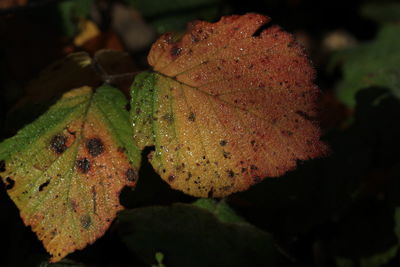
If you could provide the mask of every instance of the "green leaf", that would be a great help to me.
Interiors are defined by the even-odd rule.
[[[226,223],[209,211],[189,204],[176,204],[169,207],[155,207],[140,208],[120,213],[118,229],[122,240],[148,265],[154,263],[154,254],[161,251],[165,256],[164,262],[166,266],[194,266],[278,266],[282,259],[270,235],[248,224],[238,223]]]
[[[81,249],[103,235],[121,207],[118,196],[123,187],[135,185],[140,164],[140,152],[131,141],[132,130],[129,123],[129,115],[125,109],[126,99],[117,89],[107,86],[102,86],[93,93],[91,88],[86,86],[68,92],[42,116],[18,132],[15,136],[0,143],[0,174],[11,198],[19,209],[25,224],[31,226],[52,256],[52,261],[57,261],[76,249]]]
[[[72,37],[78,33],[79,27],[80,19],[86,18],[90,13],[91,7],[94,1],[92,0],[78,0],[80,1],[72,0],[68,0],[66,1],[61,1],[57,6],[64,31],[68,37]]]
[[[332,64],[342,63],[343,79],[339,83],[337,87],[337,96],[342,102],[352,107],[355,105],[355,96],[358,91],[371,86],[380,86],[389,88],[395,96],[400,97],[400,49],[400,25],[385,25],[377,35],[376,39],[368,43],[364,43],[351,49],[342,51],[334,55]]]
[[[213,199],[206,199],[202,198],[204,199],[199,199],[194,202],[193,205],[204,209],[209,211],[214,214],[217,218],[223,222],[230,223],[245,223],[244,219],[237,215],[233,209],[223,200],[221,201],[217,201]]]
[[[168,1],[158,0],[154,1],[138,0],[124,0],[137,9],[156,29],[159,33],[163,33],[171,31],[180,31],[184,30],[187,23],[193,20],[199,19],[210,20],[216,19],[217,17],[221,15],[221,8],[224,2],[223,0],[174,0]]]

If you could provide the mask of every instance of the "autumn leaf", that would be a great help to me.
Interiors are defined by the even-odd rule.
[[[314,72],[304,51],[295,41],[292,36],[274,25],[262,30],[259,29],[271,19],[257,14],[249,14],[241,16],[226,16],[216,23],[198,22],[191,24],[183,36],[164,34],[153,46],[148,57],[149,64],[153,67],[153,71],[138,75],[132,89],[131,114],[136,142],[140,148],[155,145],[155,151],[148,156],[155,170],[174,188],[195,196],[207,197],[221,197],[237,191],[242,191],[266,177],[277,177],[295,168],[297,160],[305,160],[323,155],[328,148],[320,140],[320,131],[315,120],[317,116],[316,102],[320,90],[313,84]]]
[[[102,86],[93,93],[91,87],[85,86],[67,93],[43,115],[34,122],[24,128],[15,136],[0,143],[0,174],[11,198],[15,203],[25,224],[31,227],[52,257],[51,261],[56,262],[66,255],[91,243],[104,234],[119,211],[123,208],[119,203],[119,194],[123,187],[135,185],[140,162],[140,151],[132,144],[128,113],[124,108],[126,104],[125,98],[117,89],[107,86]]]

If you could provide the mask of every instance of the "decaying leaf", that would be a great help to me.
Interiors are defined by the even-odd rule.
[[[124,108],[126,104],[125,98],[117,89],[107,86],[100,87],[94,94],[91,88],[86,86],[68,92],[43,115],[34,122],[24,128],[16,135],[0,144],[0,174],[8,193],[19,209],[25,224],[32,228],[52,256],[52,262],[60,260],[66,255],[93,242],[105,232],[118,212],[123,208],[119,203],[119,194],[124,186],[134,186],[137,179],[137,172],[140,162],[140,151],[132,144],[128,113]]]
[[[183,36],[164,34],[153,46],[147,59],[154,71],[137,76],[132,92],[132,117],[136,142],[141,147],[155,145],[155,151],[149,157],[152,164],[161,177],[174,188],[195,196],[210,197],[214,196],[219,197],[243,190],[267,177],[275,177],[295,168],[297,160],[305,160],[323,155],[327,147],[319,140],[320,131],[315,121],[317,114],[316,103],[319,92],[318,88],[313,84],[314,72],[302,48],[294,41],[293,37],[275,25],[259,32],[260,27],[269,22],[269,18],[254,13],[241,16],[225,16],[218,23],[197,22],[192,24]]]

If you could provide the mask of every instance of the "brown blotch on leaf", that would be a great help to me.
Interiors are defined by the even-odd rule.
[[[177,57],[181,54],[182,48],[176,45],[172,46],[172,47],[170,51],[170,55],[174,58]]]
[[[80,217],[80,221],[82,228],[84,228],[86,230],[91,226],[92,222],[91,217],[88,215],[84,215]]]
[[[47,180],[46,182],[40,185],[38,191],[39,189],[39,192],[43,191],[46,186],[47,188],[48,184],[49,186],[50,180]]]
[[[250,168],[252,170],[258,170],[258,167],[254,165],[251,165]]]
[[[174,181],[176,177],[174,175],[170,175],[168,178],[169,183],[170,182],[173,182]]]
[[[52,138],[50,142],[50,146],[53,151],[58,154],[62,154],[68,148],[66,144],[67,142],[67,137],[63,135],[59,134],[57,134]]]
[[[76,213],[77,211],[78,205],[76,201],[72,199],[69,201],[69,206],[72,211]]]
[[[307,120],[311,121],[315,121],[317,118],[311,116],[306,113],[306,112],[298,110],[297,112],[296,110],[296,114],[297,114]]]
[[[118,147],[117,150],[119,153],[123,153],[127,151],[126,150],[124,147]]]
[[[5,172],[6,170],[5,160],[1,160],[0,163],[0,172]]]
[[[15,184],[15,181],[10,177],[6,177],[6,190],[9,190],[13,188]]]
[[[225,146],[227,143],[227,141],[225,140],[221,140],[219,144],[222,146]]]
[[[190,112],[189,117],[188,115],[188,120],[192,122],[194,122],[196,118],[196,116],[194,112]]]
[[[138,175],[136,171],[132,168],[129,168],[126,172],[125,174],[128,181],[133,182],[137,181],[138,177]]]
[[[168,113],[164,114],[161,118],[169,123],[172,123],[174,119],[172,114],[171,113]]]
[[[232,178],[236,175],[235,174],[232,170],[227,170],[228,177]]]
[[[85,174],[89,171],[91,166],[90,165],[90,161],[86,158],[81,158],[76,161],[76,165],[79,171]]]
[[[223,154],[224,158],[230,158],[231,157],[231,153],[226,151],[223,151]]]
[[[91,156],[95,157],[103,153],[104,151],[104,145],[102,141],[98,138],[92,138],[86,141],[86,147],[88,151]]]

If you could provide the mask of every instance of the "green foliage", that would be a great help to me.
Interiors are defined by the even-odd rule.
[[[165,265],[163,263],[164,258],[164,254],[160,252],[158,252],[155,254],[155,258],[157,262],[157,265],[152,265],[152,267],[165,267]]]
[[[161,251],[165,256],[165,265],[178,267],[190,265],[194,267],[199,266],[277,266],[283,258],[270,235],[248,224],[225,222],[209,211],[190,204],[175,204],[168,207],[159,207],[155,206],[135,209],[120,213],[119,218],[118,230],[121,238],[133,252],[149,265],[153,263],[155,253]]]
[[[59,10],[61,22],[65,33],[67,37],[72,37],[78,33],[79,29],[79,23],[81,19],[85,18],[89,15],[91,6],[95,0],[78,0],[80,1],[72,0],[65,1],[61,1],[57,6],[58,12]]]
[[[228,223],[246,223],[244,219],[238,216],[234,210],[223,200],[219,201],[217,201],[213,199],[206,199],[202,198],[204,199],[199,199],[194,202],[193,205],[207,210],[213,213],[217,218],[223,222]]]
[[[144,17],[150,21],[157,31],[159,33],[163,33],[173,31],[181,31],[185,29],[187,23],[191,21],[200,19],[209,21],[214,20],[223,14],[222,10],[226,5],[224,0],[174,0],[168,1],[158,0],[154,1],[138,0],[124,0],[137,9]]]
[[[396,24],[383,26],[374,41],[363,43],[353,48],[338,52],[333,58],[332,65],[342,63],[343,80],[338,83],[337,90],[338,99],[347,105],[354,107],[355,103],[355,96],[358,91],[371,86],[381,86],[389,88],[395,96],[400,97],[400,49],[400,25]]]

